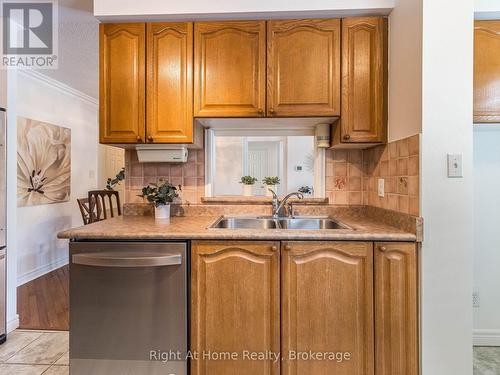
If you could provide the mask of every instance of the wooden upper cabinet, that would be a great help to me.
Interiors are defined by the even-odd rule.
[[[375,248],[375,319],[376,345],[376,375],[415,375],[419,374],[418,337],[418,310],[417,303],[418,299],[417,292],[418,281],[417,272],[417,252],[415,243],[376,243]]]
[[[267,64],[267,78],[268,82],[267,103],[267,116],[329,116],[340,115],[340,19],[307,19],[298,20],[268,21],[267,30],[268,49]]]
[[[386,141],[387,124],[387,20],[382,17],[355,17],[342,19],[342,110],[340,136],[341,142],[377,143]]]
[[[145,127],[145,23],[128,23],[126,24],[100,24],[100,143],[135,143],[144,141]]]
[[[193,59],[193,23],[148,23],[147,29],[147,141],[157,143],[191,143],[193,139],[193,106],[192,101],[193,83],[192,79]]]
[[[285,356],[282,365],[282,375],[327,375],[331,374],[346,375],[374,375],[373,280],[373,244],[360,242],[305,242],[286,242],[282,244],[281,272],[282,280],[282,352]],[[288,356],[289,351],[298,352],[341,352],[350,354],[350,358],[339,362],[332,360],[294,360]]]
[[[479,123],[496,122],[500,122],[500,21],[475,21],[474,46],[474,122]]]
[[[195,47],[194,112],[196,117],[248,117],[263,116],[265,112],[265,99],[266,91],[265,84],[266,36],[265,21],[232,21],[228,22],[201,22],[195,23]]]
[[[269,360],[250,360],[242,358],[243,351],[270,352],[280,353],[280,307],[279,303],[280,275],[279,265],[280,259],[279,242],[241,241],[192,241],[191,280],[191,350],[200,353],[236,352],[240,356],[234,360],[209,360],[201,358],[191,361],[191,375],[280,375],[280,363]]]

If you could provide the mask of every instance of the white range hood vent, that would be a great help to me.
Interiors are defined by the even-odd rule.
[[[136,150],[139,162],[143,163],[152,162],[171,162],[176,163],[183,162],[187,162],[188,156],[188,150],[186,146],[178,145],[137,145]]]

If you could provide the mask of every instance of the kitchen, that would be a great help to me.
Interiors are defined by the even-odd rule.
[[[80,227],[75,219],[58,233],[61,242],[69,239],[70,317],[70,373],[241,373],[326,373],[365,374],[470,373],[472,369],[472,307],[469,299],[472,292],[472,218],[472,131],[467,115],[472,116],[472,4],[451,5],[456,16],[445,24],[454,31],[446,42],[427,35],[444,27],[436,18],[441,6],[412,1],[383,2],[375,5],[315,4],[316,10],[281,5],[282,12],[273,12],[273,4],[244,4],[237,13],[232,5],[153,7],[153,2],[122,7],[105,0],[94,2],[94,14],[99,20],[99,143],[124,149],[124,176],[121,193],[122,215]],[[211,353],[217,356],[177,361],[154,360],[170,352]],[[276,353],[310,353],[328,353],[328,358],[286,356],[276,362]],[[217,357],[218,353],[256,353],[257,359]],[[450,78],[455,74],[471,79],[458,82]]]

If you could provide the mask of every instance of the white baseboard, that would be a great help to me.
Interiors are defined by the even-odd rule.
[[[38,267],[31,271],[22,275],[18,275],[17,281],[17,285],[20,286],[26,283],[46,274],[56,269],[68,264],[69,256],[64,257],[56,260],[48,264]]]
[[[19,315],[17,314],[12,318],[7,320],[6,328],[7,334],[13,331],[19,327]]]
[[[500,329],[475,329],[473,332],[473,346],[496,346],[500,347]]]

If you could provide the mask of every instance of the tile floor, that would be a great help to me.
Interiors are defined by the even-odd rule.
[[[474,347],[474,375],[500,375],[500,347]]]
[[[0,374],[5,375],[69,375],[69,336],[68,332],[56,331],[46,331],[16,330],[8,335],[8,339],[6,343],[0,346]]]

